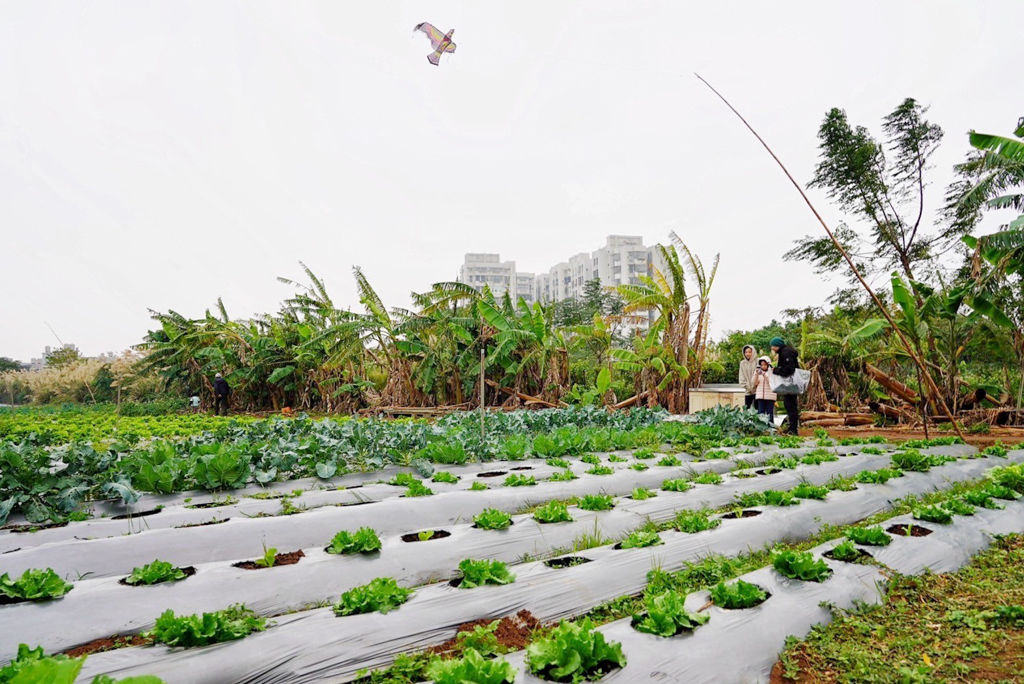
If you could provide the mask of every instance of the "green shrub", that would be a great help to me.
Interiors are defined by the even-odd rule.
[[[755,585],[738,579],[735,583],[728,584],[721,582],[710,589],[712,603],[725,609],[744,609],[752,607],[767,599],[767,593]]]
[[[190,648],[239,639],[257,631],[263,631],[266,627],[266,619],[257,615],[254,611],[248,609],[243,605],[235,605],[223,610],[199,615],[188,615],[176,616],[172,610],[167,610],[157,618],[152,634],[156,642],[178,647]]]
[[[507,529],[512,523],[511,515],[503,511],[489,507],[473,518],[475,524],[478,528],[490,530],[494,530]]]
[[[489,584],[502,585],[511,583],[515,581],[515,575],[510,574],[506,564],[500,561],[492,560],[479,560],[465,559],[459,563],[459,569],[462,574],[462,581],[458,587],[464,589],[473,588]]]
[[[125,578],[125,583],[132,586],[141,585],[150,585],[165,582],[185,579],[186,573],[179,568],[168,562],[157,560],[150,563],[133,569],[129,576]]]
[[[790,550],[773,553],[772,562],[774,570],[787,577],[804,581],[822,582],[831,576],[832,571],[824,561],[816,558],[809,552],[799,552]]]
[[[589,617],[576,622],[562,622],[545,637],[534,641],[526,649],[526,663],[532,673],[548,681],[568,681],[577,682],[595,680],[617,668],[625,667],[627,662],[620,643],[607,643],[603,634],[597,631]]]
[[[641,615],[633,615],[631,625],[638,631],[652,634],[663,637],[671,637],[684,632],[691,631],[708,622],[710,616],[705,613],[689,613],[684,608],[685,595],[672,591],[667,591],[656,595],[647,597],[645,603],[646,612]]]
[[[534,518],[542,523],[547,523],[568,522],[572,521],[565,503],[558,501],[552,501],[537,508],[534,512]]]
[[[17,579],[11,579],[7,573],[0,575],[0,594],[16,600],[37,601],[58,598],[68,593],[74,586],[70,583],[65,581],[50,568],[42,570],[36,569],[28,569]]]
[[[344,530],[337,533],[332,539],[327,551],[328,553],[341,555],[359,553],[366,554],[381,550],[382,544],[375,530],[368,527],[362,527],[354,533]]]
[[[376,578],[366,585],[355,587],[342,594],[338,603],[334,605],[333,609],[336,615],[341,616],[374,612],[386,613],[406,602],[413,591],[410,589],[399,587],[393,578]]]
[[[579,508],[590,511],[602,511],[609,510],[614,507],[614,499],[611,495],[601,494],[594,495],[585,495],[579,500],[577,504]]]

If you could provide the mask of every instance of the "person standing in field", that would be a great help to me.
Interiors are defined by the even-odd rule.
[[[226,380],[222,376],[218,371],[215,376],[214,384],[215,406],[215,415],[227,415],[228,405],[228,401],[231,390]]]
[[[772,367],[770,358],[766,356],[762,356],[757,360],[758,366],[754,374],[755,382],[755,387],[756,407],[759,414],[767,415],[770,421],[774,424],[774,409],[777,398],[776,394],[771,388],[771,383]]]
[[[797,351],[780,337],[774,337],[770,342],[771,349],[777,356],[778,361],[773,372],[777,377],[790,378],[799,367]],[[787,416],[788,430],[790,435],[799,436],[799,417],[798,396],[794,394],[783,394],[783,401]]]
[[[755,359],[756,349],[751,345],[745,345],[742,350],[743,357],[739,364],[738,383],[744,387],[745,393],[745,407],[749,409],[754,404],[755,398],[755,372],[757,369],[757,362]]]

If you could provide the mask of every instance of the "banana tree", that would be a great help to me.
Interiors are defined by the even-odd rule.
[[[660,324],[655,324],[646,334],[633,336],[632,349],[624,348],[614,348],[609,352],[615,360],[615,368],[622,372],[632,374],[634,378],[635,391],[638,396],[645,396],[648,407],[671,406],[674,398],[670,393],[672,387],[682,386],[690,376],[686,366],[678,361],[673,351],[661,342],[662,329]]]

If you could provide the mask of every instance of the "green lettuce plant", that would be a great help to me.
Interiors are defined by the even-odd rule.
[[[693,484],[684,478],[677,478],[675,479],[668,479],[662,482],[661,489],[665,491],[684,492],[693,488]]]
[[[787,577],[804,581],[823,582],[831,576],[832,571],[824,561],[815,557],[809,552],[799,552],[791,550],[786,550],[772,554],[772,563],[775,570],[781,574]]]
[[[172,610],[168,610],[158,617],[151,633],[156,642],[168,645],[187,648],[198,647],[242,638],[256,631],[263,631],[268,621],[243,605],[239,604],[220,611],[198,615],[187,615],[177,616]]]
[[[847,562],[855,562],[861,558],[861,553],[851,540],[846,540],[831,549],[831,557],[837,560]]]
[[[415,480],[408,485],[405,496],[408,497],[417,497],[433,495],[433,491],[425,485],[419,480]]]
[[[649,547],[663,544],[662,540],[656,531],[650,530],[639,530],[633,532],[621,542],[620,547],[624,549]]]
[[[341,616],[374,612],[386,613],[398,607],[407,601],[413,590],[400,587],[393,578],[377,578],[365,585],[352,588],[341,595],[339,602],[334,605],[333,609],[336,615]]]
[[[696,484],[702,484],[717,485],[722,483],[723,477],[719,473],[712,471],[706,471],[691,479],[691,481]]]
[[[555,473],[548,478],[549,481],[569,481],[573,480],[578,479],[578,475],[576,475],[571,469],[566,469]]]
[[[685,595],[670,590],[653,596],[648,596],[645,600],[646,613],[633,615],[631,623],[635,630],[663,637],[671,637],[681,633],[691,631],[708,622],[710,616],[705,613],[690,613],[684,609]]]
[[[542,523],[570,522],[572,519],[565,503],[558,501],[552,501],[537,508],[534,512],[534,518]]]
[[[711,510],[705,509],[698,510],[684,510],[678,511],[672,523],[673,527],[679,531],[690,534],[716,528],[721,524],[720,518],[713,518]]]
[[[625,667],[627,662],[620,643],[607,642],[603,634],[597,631],[589,617],[576,622],[562,622],[545,637],[534,641],[527,647],[526,663],[532,673],[546,680],[560,682],[577,682],[595,680],[617,668]]]
[[[655,491],[642,487],[637,488],[634,488],[630,496],[634,500],[644,500],[658,496]]]
[[[506,563],[494,560],[479,560],[465,559],[459,563],[459,569],[462,574],[462,581],[458,588],[466,589],[478,587],[487,584],[503,585],[515,582],[515,576],[509,572]]]
[[[614,473],[614,469],[610,467],[606,466],[594,466],[586,471],[587,474],[596,475],[610,475]]]
[[[186,573],[169,562],[155,560],[150,563],[133,569],[129,576],[125,579],[125,583],[132,586],[141,585],[150,585],[165,582],[185,579]]]
[[[810,483],[802,482],[790,490],[794,497],[801,499],[814,499],[821,500],[825,499],[829,491],[828,487],[811,485]]]
[[[381,540],[373,529],[366,527],[361,527],[354,533],[344,530],[337,533],[332,539],[327,551],[328,553],[342,555],[358,553],[367,554],[379,551],[382,546]]]
[[[437,471],[431,478],[431,482],[442,483],[447,483],[454,484],[458,482],[459,478],[451,472],[445,471]]]
[[[515,669],[505,659],[485,659],[480,653],[473,649],[465,649],[461,658],[433,658],[427,666],[426,676],[436,684],[512,684],[515,679]]]
[[[511,515],[503,511],[489,507],[473,518],[475,524],[478,528],[490,530],[496,530],[507,529],[512,523],[512,519]]]
[[[735,583],[728,584],[721,582],[710,589],[712,603],[726,609],[744,609],[752,607],[767,599],[767,593],[756,585],[738,579]]]
[[[952,521],[952,513],[942,506],[936,505],[931,506],[924,506],[913,509],[913,517],[916,519],[939,524],[950,524]]]
[[[504,480],[503,484],[508,487],[529,486],[537,485],[536,477],[523,475],[515,473],[517,474],[511,474]]]
[[[892,537],[888,534],[879,526],[873,527],[855,527],[849,528],[846,532],[846,538],[857,544],[875,546],[886,546],[891,543]]]
[[[0,576],[0,594],[16,600],[37,601],[58,598],[69,592],[73,587],[72,583],[64,581],[52,568],[40,569],[28,569],[17,579],[13,579],[6,573]]]
[[[602,511],[609,510],[614,507],[614,499],[611,495],[603,494],[588,494],[580,498],[577,504],[580,509],[591,511]]]

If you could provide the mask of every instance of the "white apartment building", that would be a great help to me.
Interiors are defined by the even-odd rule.
[[[27,370],[32,371],[40,371],[46,368],[47,357],[56,350],[46,345],[42,358],[32,358],[27,366]],[[111,363],[118,357],[112,352],[101,353],[96,357],[82,357],[88,360],[98,360],[107,363]],[[65,346],[74,350],[80,352],[76,345],[70,343]]]
[[[500,254],[476,253],[467,253],[459,273],[459,282],[466,283],[481,292],[486,284],[495,296],[501,298],[507,291],[515,302],[521,296],[530,304],[534,299],[534,281],[535,277],[533,273],[518,273],[514,261],[501,261]]]

